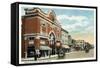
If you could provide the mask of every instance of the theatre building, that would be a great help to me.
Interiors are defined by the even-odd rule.
[[[31,9],[25,9],[25,15],[22,16],[22,49],[21,47],[22,52],[21,50],[22,58],[24,58],[33,57],[36,53],[40,53],[40,56],[46,56],[51,53],[52,55],[56,54],[56,48],[62,45],[61,44],[60,42],[61,40],[61,26],[56,17],[56,15],[54,11],[52,10],[48,11],[48,13],[43,12],[40,8],[33,8]],[[58,43],[59,43],[59,45],[55,45]]]

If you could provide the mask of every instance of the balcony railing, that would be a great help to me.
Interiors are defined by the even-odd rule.
[[[43,36],[47,36],[47,33],[42,32],[41,35]]]

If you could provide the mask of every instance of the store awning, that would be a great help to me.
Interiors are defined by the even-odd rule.
[[[71,48],[67,45],[62,45],[63,48]]]
[[[46,46],[42,46],[44,45],[40,46],[40,50],[52,50],[50,47]]]

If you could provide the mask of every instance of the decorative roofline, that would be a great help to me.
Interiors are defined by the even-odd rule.
[[[57,21],[54,23],[55,22],[48,18],[49,16],[50,11],[49,10],[48,14],[44,13],[40,8],[36,8],[30,9],[27,8],[23,10],[25,10],[25,14],[26,15],[22,16],[22,18],[32,16],[37,15],[38,17],[38,15],[45,18],[46,19],[50,22],[51,22],[56,25],[60,27],[61,27],[60,22],[59,24],[57,19],[54,19]],[[53,12],[54,16],[56,15],[52,9],[51,11]],[[35,14],[34,15],[34,13],[35,13]]]
[[[68,31],[62,28],[61,29],[61,30],[67,33],[70,33]]]

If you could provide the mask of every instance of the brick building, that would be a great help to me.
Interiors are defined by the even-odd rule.
[[[34,52],[37,48],[37,52],[39,50],[41,50],[41,56],[48,55],[49,52],[47,52],[51,50],[52,54],[55,54],[56,52],[56,46],[57,48],[56,44],[55,46],[56,42],[60,42],[61,40],[61,26],[56,17],[56,15],[54,11],[52,10],[51,9],[48,13],[44,13],[40,8],[35,8],[31,9],[25,9],[25,15],[22,16],[22,53],[21,51],[22,55],[22,58],[34,56],[35,54]]]

